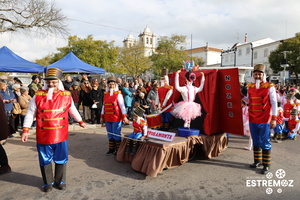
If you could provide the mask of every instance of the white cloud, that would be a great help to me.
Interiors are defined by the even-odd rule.
[[[193,47],[198,47],[203,46],[208,42],[209,46],[226,49],[235,43],[243,41],[246,32],[248,35],[248,41],[252,41],[268,37],[277,40],[295,36],[296,32],[300,31],[299,27],[300,13],[298,10],[300,3],[298,0],[288,0],[284,1],[274,0],[254,0],[246,2],[238,0],[230,0],[226,1],[218,0],[212,0],[208,1],[200,0],[116,0],[109,1],[105,0],[65,0],[55,2],[71,20],[68,21],[70,30],[70,35],[77,35],[83,38],[91,34],[95,39],[111,41],[116,40],[115,44],[121,46],[123,39],[131,32],[136,38],[140,32],[142,32],[147,25],[158,37],[164,35],[170,36],[174,34],[186,35],[190,41],[191,33],[193,36]],[[56,52],[56,48],[67,45],[67,40],[56,37],[37,38],[27,37],[19,39],[19,37],[12,37],[6,33],[1,35],[0,44],[7,46],[24,58],[30,60],[41,58],[53,52]],[[84,21],[90,23],[84,23],[79,21]]]

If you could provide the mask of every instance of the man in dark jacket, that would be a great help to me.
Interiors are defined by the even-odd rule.
[[[0,140],[4,140],[8,137],[9,133],[9,128],[4,107],[2,96],[0,94],[0,125],[1,129],[0,134]],[[11,169],[8,163],[8,159],[5,151],[1,143],[0,144],[0,174],[3,174],[11,171]]]

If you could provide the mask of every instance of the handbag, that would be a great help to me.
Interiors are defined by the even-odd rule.
[[[13,103],[13,107],[12,114],[17,114],[15,115],[20,114],[21,114],[22,110],[19,103],[18,102],[14,102],[16,103]]]
[[[91,108],[96,109],[97,108],[97,104],[93,104],[91,107]]]

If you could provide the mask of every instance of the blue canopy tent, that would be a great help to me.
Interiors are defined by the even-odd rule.
[[[65,73],[91,73],[104,74],[105,72],[105,70],[101,68],[93,66],[84,62],[77,57],[71,52],[69,52],[66,56],[56,62],[52,64],[47,66],[45,69],[47,71],[48,68],[54,67],[62,70],[64,74]]]
[[[29,73],[43,73],[44,71],[44,67],[41,65],[34,63],[33,63],[22,58],[13,52],[8,48],[6,46],[2,46],[4,47],[0,48],[0,72],[10,72]]]

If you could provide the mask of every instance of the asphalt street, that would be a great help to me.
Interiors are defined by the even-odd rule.
[[[287,140],[280,143],[273,143],[271,172],[268,176],[260,174],[260,169],[250,169],[249,166],[253,161],[252,151],[243,149],[248,143],[248,137],[230,135],[228,148],[217,157],[207,160],[195,160],[173,169],[165,170],[155,178],[133,170],[129,163],[121,163],[115,160],[115,156],[105,156],[108,149],[108,142],[105,131],[105,127],[90,125],[84,129],[76,125],[71,125],[69,133],[69,161],[67,165],[67,189],[63,191],[55,189],[48,193],[41,191],[42,182],[37,155],[34,131],[32,130],[27,143],[22,143],[19,137],[9,138],[4,146],[8,156],[12,172],[0,176],[0,198],[4,200],[43,199],[62,199],[66,200],[81,199],[96,199],[111,200],[128,199],[187,200],[212,199],[216,200],[243,199],[270,199],[275,200],[279,199],[298,200],[300,195],[300,177],[299,140]],[[122,133],[130,133],[133,129],[128,125],[122,128]]]

